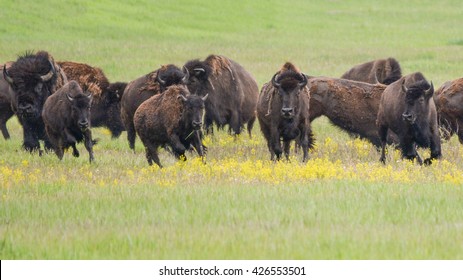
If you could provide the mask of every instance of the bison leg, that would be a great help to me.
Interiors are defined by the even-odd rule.
[[[89,154],[89,160],[90,164],[93,160],[94,162],[93,144],[92,134],[90,129],[87,129],[84,133],[84,143],[85,147]]]
[[[23,147],[26,151],[30,152],[39,151],[39,155],[40,153],[40,147],[39,138],[37,134],[36,130],[31,127],[25,122],[23,122]]]
[[[72,143],[71,146],[73,150],[73,156],[75,157],[79,157],[80,155],[78,149],[76,147],[76,143]]]
[[[256,118],[255,116],[253,117],[248,121],[247,126],[247,130],[250,138],[252,138],[252,131]]]
[[[145,146],[146,156],[148,163],[150,166],[153,165],[153,161],[155,163],[161,168],[163,167],[160,162],[157,151],[158,150],[158,146],[150,143],[144,143]]]
[[[193,146],[198,154],[199,156],[203,157],[204,155],[204,147],[201,141],[201,138],[200,131],[196,131],[194,132],[193,141]]]
[[[6,140],[10,139],[10,135],[6,126],[6,121],[1,120],[0,123],[1,121],[0,125],[3,136],[5,140]]]
[[[381,161],[384,165],[386,162],[386,147],[388,131],[388,127],[386,126],[381,125],[379,128],[379,131],[378,131],[381,143],[381,152],[380,163]]]
[[[284,144],[284,153],[287,161],[289,161],[290,145],[291,141],[289,140],[285,140],[283,144]]]
[[[431,132],[432,136],[431,135],[430,147],[431,153],[429,158],[425,159],[424,163],[425,165],[429,165],[431,164],[433,159],[439,159],[442,157],[441,148],[441,144],[440,140],[439,133],[437,126],[434,126],[434,128]],[[460,143],[463,143],[462,140],[461,136],[463,136],[460,131],[458,131],[458,135],[459,137]]]
[[[129,124],[128,124],[126,128],[127,128],[127,137],[129,144],[130,149],[134,151],[135,153],[135,149],[136,133],[135,128],[133,124],[133,123]]]
[[[241,115],[239,111],[233,111],[230,120],[230,127],[236,135],[239,135],[241,132],[241,126],[242,128],[241,119]]]

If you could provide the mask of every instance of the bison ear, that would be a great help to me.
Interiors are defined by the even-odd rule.
[[[405,94],[408,90],[408,89],[405,85],[405,79],[403,79],[401,87],[402,90]]]
[[[185,102],[186,100],[187,102],[187,98],[181,94],[180,94],[176,97],[179,99],[180,99]]]
[[[207,94],[201,98],[203,101],[207,101],[206,100],[208,97],[209,93]]]
[[[69,95],[69,93],[66,93],[66,96],[69,101],[72,102],[74,101],[74,98]]]
[[[278,73],[276,73],[272,78],[272,85],[277,88],[281,86],[281,85],[282,84],[277,82],[278,78]]]
[[[433,96],[434,91],[434,87],[432,81],[431,82],[430,87],[427,91],[426,89],[424,96],[427,98],[431,97],[432,96]]]
[[[9,75],[6,69],[6,64],[4,64],[3,69],[3,75],[5,80],[11,85],[14,83],[13,79]]]

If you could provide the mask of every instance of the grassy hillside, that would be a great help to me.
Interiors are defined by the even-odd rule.
[[[107,130],[98,128],[93,133],[102,140],[95,148],[96,163],[90,165],[83,145],[78,145],[82,157],[76,159],[68,152],[61,163],[52,153],[40,157],[21,151],[22,130],[15,118],[8,122],[12,140],[0,139],[0,259],[360,259],[463,259],[461,239],[463,219],[463,148],[455,138],[443,144],[444,159],[427,168],[403,161],[395,150],[388,153],[388,165],[379,164],[379,153],[367,142],[350,138],[322,117],[312,124],[318,143],[307,164],[300,163],[301,154],[294,155],[289,162],[272,163],[264,140],[258,128],[254,128],[252,140],[244,135],[236,140],[222,131],[205,139],[209,152],[206,166],[191,153],[186,162],[177,162],[164,150],[159,155],[166,168],[148,167],[141,142],[137,140],[135,154],[129,150],[125,132],[119,139],[111,140]],[[167,63],[182,65],[190,59],[203,58],[212,53],[225,55],[239,62],[254,75],[260,85],[267,81],[285,61],[292,61],[308,74],[338,77],[353,65],[370,60],[392,56],[398,59],[405,74],[420,71],[438,87],[442,82],[462,77],[463,43],[462,16],[463,7],[459,1],[208,1],[16,1],[4,0],[0,12],[0,61],[12,60],[27,50],[47,50],[58,60],[73,60],[101,67],[111,81],[130,81]],[[425,158],[430,152],[420,151]]]

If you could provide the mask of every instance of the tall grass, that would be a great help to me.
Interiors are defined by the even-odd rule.
[[[461,259],[463,250],[460,240],[463,222],[463,149],[455,138],[443,144],[444,159],[427,168],[402,161],[397,152],[390,149],[385,167],[379,163],[379,152],[367,142],[350,138],[322,117],[312,124],[318,143],[306,165],[300,162],[301,154],[294,154],[289,162],[271,163],[265,142],[258,128],[254,128],[252,140],[244,135],[236,139],[221,131],[204,139],[209,148],[206,166],[191,153],[186,162],[178,162],[165,151],[160,154],[165,169],[147,166],[141,142],[137,140],[135,153],[129,150],[125,132],[119,139],[111,140],[107,130],[98,128],[93,133],[102,140],[95,148],[96,163],[90,165],[82,144],[78,146],[82,156],[76,159],[68,152],[60,162],[52,152],[40,157],[21,150],[22,130],[14,117],[8,124],[12,137],[10,141],[0,140],[0,259],[7,259],[314,259]],[[80,61],[102,68],[111,81],[130,81],[167,63],[184,64],[188,59],[205,58],[209,53],[223,54],[239,62],[254,75],[261,86],[286,61],[292,61],[308,74],[338,77],[353,65],[364,61],[392,56],[399,60],[405,74],[420,71],[437,86],[445,81],[461,77],[462,43],[461,16],[463,9],[458,1],[216,1],[38,1],[2,1],[0,13],[0,61],[15,60],[17,55],[27,50],[47,50],[58,60]]]

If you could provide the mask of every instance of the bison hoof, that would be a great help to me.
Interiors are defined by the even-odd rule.
[[[424,165],[427,166],[431,165],[432,163],[433,158],[432,160],[432,158],[428,158],[424,160]]]
[[[78,151],[76,150],[74,151],[73,152],[73,156],[75,157],[79,157],[80,155]]]

